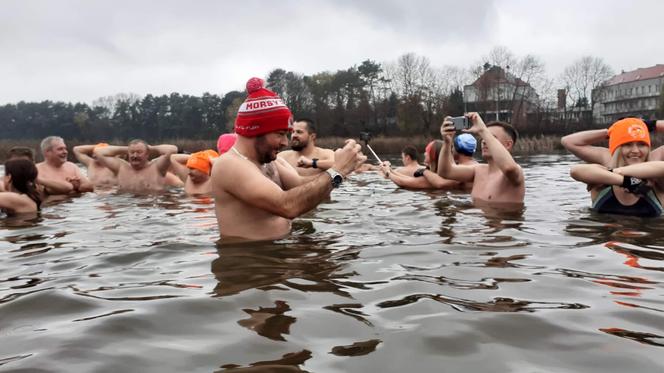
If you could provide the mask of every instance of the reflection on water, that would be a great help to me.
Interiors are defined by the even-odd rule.
[[[585,371],[661,371],[664,340],[664,229],[663,219],[642,219],[601,215],[590,212],[587,191],[567,176],[573,157],[552,155],[521,158],[527,177],[526,208],[511,210],[475,207],[467,194],[399,190],[376,174],[366,173],[352,178],[327,202],[294,222],[293,234],[282,241],[250,243],[218,242],[212,200],[171,191],[158,196],[131,196],[108,191],[48,203],[39,216],[0,219],[0,371],[135,371],[276,372],[439,371],[444,364],[447,371]]]

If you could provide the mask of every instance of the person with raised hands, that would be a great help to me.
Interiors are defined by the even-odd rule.
[[[288,135],[292,128],[292,114],[279,96],[264,87],[264,80],[252,77],[246,84],[248,96],[239,108],[235,123],[236,143],[230,150],[215,161],[212,168],[212,194],[215,200],[215,210],[222,242],[235,238],[243,240],[272,240],[281,238],[289,234],[291,229],[291,220],[312,209],[328,198],[331,191],[342,183],[345,177],[367,158],[361,154],[361,146],[352,140],[347,140],[344,147],[335,151],[333,166],[318,175],[302,178],[289,163],[282,159],[277,159],[277,153],[288,145]]]
[[[438,160],[438,173],[441,177],[462,182],[473,182],[471,196],[476,203],[509,206],[522,206],[525,193],[525,180],[523,171],[513,158],[511,152],[518,137],[517,131],[509,124],[496,121],[485,124],[478,113],[469,113],[465,115],[473,126],[464,131],[474,135],[481,139],[482,156],[487,164],[463,165],[458,165],[454,163],[451,151],[455,132],[455,127],[448,116],[441,126],[441,133],[444,144]]]
[[[74,154],[77,160],[87,168],[88,176],[91,183],[96,187],[109,187],[117,185],[117,177],[115,173],[101,163],[94,154],[94,149],[108,146],[108,144],[103,142],[96,144],[75,146],[73,149]]]
[[[651,142],[648,128],[642,120],[635,118],[626,118],[616,122],[608,129],[609,143],[608,151],[610,156],[609,160],[603,160],[604,164],[585,164],[573,166],[570,172],[573,179],[586,183],[591,194],[592,210],[597,212],[645,217],[653,217],[660,216],[663,210],[661,201],[664,196],[664,190],[661,186],[664,179],[664,161],[651,161]]]
[[[570,152],[580,159],[588,163],[593,163],[608,167],[612,159],[612,153],[608,147],[594,145],[603,142],[609,139],[609,129],[604,129],[600,129],[581,131],[567,135],[561,138],[561,144]],[[637,118],[622,118],[621,120],[625,119],[642,121],[648,130],[649,133],[664,132],[664,120],[644,120]],[[649,159],[652,160],[664,161],[664,146],[660,146],[650,152]]]
[[[164,190],[169,184],[166,177],[171,164],[170,159],[171,154],[177,153],[177,146],[166,144],[152,146],[141,140],[137,139],[129,142],[128,146],[115,146],[97,147],[93,152],[97,159],[117,176],[119,190],[136,193],[157,192]],[[117,157],[122,154],[127,154],[128,161]],[[156,158],[150,160],[150,153],[158,154]]]

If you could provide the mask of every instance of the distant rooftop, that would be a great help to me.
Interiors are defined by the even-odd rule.
[[[623,72],[615,76],[608,80],[606,84],[609,86],[617,84],[630,82],[642,80],[652,79],[660,77],[664,77],[664,64],[658,64],[651,67],[644,68],[640,68],[632,71],[627,72]]]

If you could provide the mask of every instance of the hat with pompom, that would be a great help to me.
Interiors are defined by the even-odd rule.
[[[292,114],[281,98],[275,93],[265,88],[263,79],[253,77],[249,80],[246,85],[248,96],[239,108],[235,123],[235,133],[241,136],[248,137],[254,137],[271,132],[280,131],[292,131]]]

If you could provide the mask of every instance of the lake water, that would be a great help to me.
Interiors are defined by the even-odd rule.
[[[272,243],[216,247],[217,231],[212,200],[186,197],[178,191],[151,197],[92,193],[44,208],[40,217],[30,221],[0,219],[0,371],[61,372],[285,372],[298,371],[321,372],[660,372],[664,370],[664,220],[596,215],[588,210],[590,202],[584,186],[569,179],[569,167],[577,161],[571,156],[547,155],[520,158],[527,179],[526,208],[521,214],[475,209],[467,195],[400,190],[376,174],[359,174],[333,192],[331,200],[295,221],[291,237]]]

